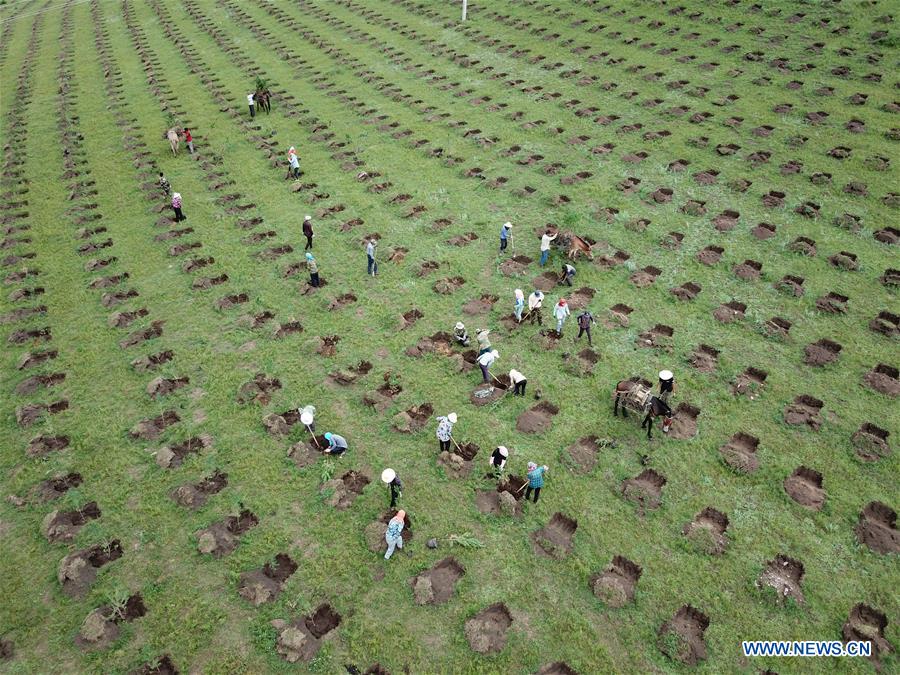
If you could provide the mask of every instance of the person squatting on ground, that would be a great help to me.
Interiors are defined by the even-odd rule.
[[[348,450],[348,444],[345,438],[337,434],[326,432],[324,437],[330,446],[323,451],[334,456],[339,456]]]
[[[385,560],[390,559],[394,552],[395,548],[403,549],[402,531],[404,530],[406,511],[400,510],[389,522],[385,535],[385,539],[388,547],[384,557]]]
[[[311,253],[307,252],[306,255],[307,265],[310,275],[310,285],[314,287],[319,287],[320,283],[318,267],[315,259]]]
[[[545,294],[537,289],[530,294],[528,299],[530,322],[533,325],[536,321],[539,326],[542,326],[542,304]]]
[[[454,329],[454,338],[458,344],[465,347],[469,345],[469,337],[465,325],[461,322],[457,322]]]
[[[476,338],[479,345],[479,349],[478,356],[488,352],[491,350],[491,343],[489,339],[490,330],[481,328],[476,331]]]
[[[487,385],[490,381],[490,375],[489,368],[499,357],[497,350],[492,350],[482,354],[477,358],[477,362],[481,370],[483,377],[483,383]]]
[[[311,216],[306,215],[303,222],[302,231],[306,239],[306,245],[304,250],[309,250],[313,248],[313,241],[314,233],[312,224],[311,220]]]
[[[289,171],[289,175],[295,179],[299,178],[301,173],[300,168],[299,156],[294,146],[291,146],[288,151]]]
[[[525,302],[523,290],[517,288],[514,292],[514,296],[515,300],[514,309],[515,317],[517,322],[521,322],[522,314],[524,307]]]
[[[595,321],[592,313],[585,309],[582,313],[578,315],[576,319],[579,327],[579,331],[576,340],[580,339],[581,335],[586,333],[589,344],[592,348],[591,328]]]
[[[188,148],[189,154],[193,155],[195,151],[194,152],[193,138],[189,128],[184,128],[184,136],[186,144]]]
[[[367,262],[367,273],[373,277],[377,275],[378,266],[375,257],[376,252],[377,240],[373,238],[368,241],[366,246]]]
[[[250,117],[253,118],[255,117],[255,104],[254,93],[247,94],[247,102],[249,107],[250,113]]]
[[[399,477],[394,470],[390,468],[386,468],[382,473],[382,481],[386,483],[389,488],[391,499],[390,508],[395,508],[398,500],[402,495],[402,483]]]
[[[527,501],[533,490],[534,494],[533,504],[538,501],[541,490],[544,485],[544,473],[549,470],[546,465],[538,467],[534,462],[529,462],[527,466],[528,470],[527,476],[528,480],[528,485],[525,496],[525,501]]]
[[[158,185],[164,192],[166,196],[169,196],[171,190],[171,186],[169,182],[164,175],[163,172],[159,172]]]
[[[186,216],[183,214],[182,207],[182,197],[180,193],[174,192],[172,196],[171,204],[175,214],[175,221],[178,222],[186,220]]]
[[[450,451],[450,446],[453,427],[458,420],[456,413],[452,412],[446,416],[437,416],[438,425],[436,435],[439,442],[439,448],[441,452]]]
[[[565,263],[562,268],[562,281],[567,285],[571,287],[573,285],[572,282],[576,274],[576,270],[574,266],[568,263]]]
[[[504,446],[498,446],[492,453],[489,458],[489,465],[495,477],[499,478],[500,475],[505,467],[509,454],[508,449]]]
[[[525,377],[520,371],[513,369],[509,370],[509,378],[514,387],[513,395],[516,396],[520,395],[524,398],[527,381]]]
[[[658,373],[659,379],[659,387],[660,393],[659,398],[668,405],[671,396],[675,390],[674,374],[668,370],[663,370]]]
[[[542,236],[541,241],[540,250],[541,254],[540,259],[540,266],[544,266],[549,258],[551,242],[558,237],[558,233],[555,233],[551,236],[549,231]]]
[[[510,222],[505,222],[501,228],[500,233],[500,252],[506,251],[508,239],[511,233],[511,229],[512,225]]]
[[[565,298],[561,298],[553,310],[553,315],[557,320],[557,324],[556,331],[559,336],[562,336],[562,329],[566,320],[571,313]]]

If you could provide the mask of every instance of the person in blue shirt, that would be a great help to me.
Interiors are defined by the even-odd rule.
[[[511,230],[512,224],[509,222],[507,222],[502,225],[500,232],[500,253],[506,250],[508,239],[511,235]]]
[[[393,555],[395,548],[403,548],[402,532],[404,528],[406,515],[405,511],[401,510],[389,521],[385,535],[385,539],[388,547],[384,557],[386,561]]]
[[[377,242],[377,240],[373,238],[367,242],[366,250],[368,267],[367,265],[367,273],[372,276],[376,276],[378,267],[375,257]]]
[[[527,501],[533,490],[534,494],[533,504],[538,501],[541,490],[544,485],[544,474],[549,468],[545,465],[538,467],[535,462],[529,462],[527,466],[528,471],[527,475],[528,481],[528,486],[525,497],[525,501]]]

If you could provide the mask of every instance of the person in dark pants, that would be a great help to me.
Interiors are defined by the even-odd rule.
[[[247,100],[250,112],[250,117],[253,118],[255,117],[255,104],[254,95],[255,94],[251,93],[247,95]]]
[[[660,394],[659,398],[668,405],[670,397],[675,392],[674,374],[668,370],[663,370],[659,372],[659,384]]]
[[[587,310],[585,310],[577,316],[577,321],[579,328],[579,332],[575,339],[578,340],[582,335],[586,333],[589,344],[592,348],[591,327],[595,322],[593,315]]]
[[[537,502],[542,488],[544,484],[544,473],[549,469],[546,465],[538,467],[534,462],[528,462],[528,471],[527,475],[528,479],[528,486],[525,497],[525,501],[527,501],[533,490],[534,492],[533,504]]]
[[[402,483],[394,470],[390,468],[387,468],[382,471],[381,477],[382,481],[388,485],[391,497],[390,508],[395,508],[398,500],[402,495]]]
[[[158,185],[164,192],[168,196],[171,191],[171,186],[169,182],[164,175],[163,172],[159,172]]]
[[[186,220],[186,216],[184,216],[182,209],[182,198],[180,193],[176,192],[172,194],[172,200],[171,204],[175,214],[175,221],[178,222]]]
[[[530,294],[528,299],[530,322],[533,325],[536,321],[539,326],[542,326],[542,304],[545,294],[537,289]]]
[[[441,416],[437,417],[438,425],[436,433],[439,443],[439,448],[441,452],[450,452],[450,447],[453,427],[458,420],[456,413],[452,412],[446,416]]]
[[[377,243],[376,239],[372,238],[367,243],[366,249],[367,259],[367,273],[372,276],[376,276],[378,267],[375,257]]]
[[[489,458],[489,464],[495,477],[499,478],[506,464],[509,454],[508,449],[504,446],[497,446]]]
[[[506,251],[509,236],[512,225],[510,222],[505,222],[501,228],[500,233],[500,252]]]
[[[514,386],[514,390],[513,395],[516,396],[520,395],[524,398],[527,380],[523,374],[517,370],[511,369],[509,372],[509,377],[510,381]]]
[[[345,438],[337,434],[330,432],[326,432],[324,436],[329,445],[324,451],[324,452],[333,456],[340,456],[348,450],[348,444]]]
[[[302,230],[303,234],[306,238],[307,243],[304,250],[309,250],[313,248],[313,238],[314,234],[312,225],[311,220],[311,216],[306,215],[303,223]]]
[[[567,285],[571,287],[573,285],[572,281],[576,273],[575,267],[570,264],[565,263],[562,268],[562,281]]]
[[[184,128],[184,137],[190,154],[194,154],[193,138],[189,128]]]
[[[307,264],[310,275],[310,284],[314,287],[319,287],[320,283],[318,268],[316,261],[311,253],[307,252],[306,255]]]

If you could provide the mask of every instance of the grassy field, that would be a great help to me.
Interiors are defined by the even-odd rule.
[[[458,4],[425,0],[184,0],[57,2],[28,0],[0,6],[0,125],[3,141],[0,414],[0,631],[3,672],[245,672],[532,673],[897,671],[900,634],[897,509],[898,364],[897,287],[898,131],[896,6],[884,1],[694,3],[476,1],[461,25]],[[513,293],[565,261],[560,249],[539,269],[539,233],[549,222],[593,241],[594,261],[578,258],[575,285],[596,317],[593,366],[583,364],[574,313],[558,341],[532,325],[512,326]],[[456,355],[409,353],[422,338],[454,327],[490,327],[500,375],[513,366],[528,376],[528,394],[477,407],[469,400],[481,374]],[[854,607],[862,602],[887,620],[876,658],[744,658],[741,640],[841,640]],[[665,367],[677,374],[675,433],[646,439],[635,416],[613,418],[610,393],[618,380],[655,377]],[[499,444],[512,449],[508,473],[523,476],[528,460],[551,467],[540,500],[497,515],[479,510],[496,483],[485,476],[488,455]],[[417,433],[398,432],[395,415],[427,402],[435,415],[459,414],[453,437],[480,449],[461,478],[440,462],[433,418]],[[399,472],[413,539],[388,562],[368,545],[390,501],[379,474],[387,465]],[[300,423],[276,434],[263,421],[309,403],[317,407],[317,430],[343,434],[351,449],[341,460],[319,457]],[[450,555],[465,569],[448,602],[420,605],[409,581]],[[270,601],[255,606],[240,594],[244,576],[280,555],[297,566]],[[594,593],[594,580],[618,555],[641,567],[632,598],[619,608]],[[308,639],[296,664],[283,659],[284,629],[328,604],[341,619],[330,631]],[[512,623],[491,654],[473,651],[465,624],[496,602]],[[258,519],[222,556],[201,553],[202,530],[247,510]],[[535,536],[559,514],[578,523],[570,544],[547,556]],[[196,509],[179,505],[171,494],[219,472],[228,482]],[[323,288],[309,289],[300,226],[312,214]],[[537,396],[559,409],[546,430],[532,435],[516,427]],[[347,508],[335,508],[335,480],[352,469],[370,480]],[[275,93],[271,113],[249,118],[245,99],[259,75]],[[198,153],[172,156],[163,132],[174,123],[191,127]],[[728,517],[724,534],[682,534],[707,506]],[[709,627],[694,635],[664,629],[686,605],[705,615]],[[720,449],[739,433],[759,441],[747,471]],[[185,223],[175,223],[155,182],[160,170],[184,199]],[[786,411],[800,395],[823,402],[812,424],[787,424]],[[60,575],[83,550],[85,561],[114,557],[74,585]],[[778,590],[758,582],[781,570],[782,555],[803,574]],[[387,380],[403,389],[380,410],[363,400]],[[257,375],[280,383],[260,402],[240,395]],[[379,275],[366,276],[364,238],[379,234]],[[579,465],[569,450],[586,436],[600,440],[597,453]],[[298,148],[304,173],[298,185],[285,178],[287,149]],[[888,436],[877,452],[867,451],[858,432],[867,423]],[[823,338],[842,347],[832,363],[813,364]],[[859,527],[871,502],[886,504],[884,523]],[[91,503],[101,512],[81,526],[59,522]],[[792,499],[784,483],[801,466],[808,481]],[[372,368],[346,385],[333,376],[362,362]],[[514,222],[512,247],[498,255],[499,227]],[[552,305],[572,291],[558,285],[546,293],[544,328]],[[647,470],[662,490],[622,486]],[[166,414],[170,424],[148,436],[135,426]],[[465,282],[449,295],[433,291],[435,282],[456,276]],[[701,344],[719,353],[709,369],[696,368]],[[513,255],[531,259],[516,276],[500,266]],[[768,334],[773,316],[791,322],[786,337]],[[800,279],[796,295],[777,288],[786,274]],[[670,291],[691,282],[701,289],[682,301]],[[645,334],[659,325],[672,331],[650,347]],[[710,245],[722,249],[718,262],[697,260]],[[134,361],[162,353],[162,363],[148,370]],[[152,397],[160,378],[182,385]],[[811,256],[797,251],[798,236],[814,242]],[[415,308],[422,317],[405,328],[400,317]],[[748,368],[764,383],[739,387]],[[490,296],[482,314],[472,314],[471,301]],[[822,307],[829,292],[838,296],[834,312]]]

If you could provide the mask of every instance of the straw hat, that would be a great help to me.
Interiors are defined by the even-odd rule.
[[[384,483],[389,484],[394,480],[396,476],[396,472],[391,468],[387,468],[382,471],[381,475],[381,479]]]
[[[507,222],[502,226],[508,229],[512,227],[512,226],[511,222]]]

